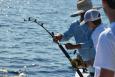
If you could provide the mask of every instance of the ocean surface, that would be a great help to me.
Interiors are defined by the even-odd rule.
[[[22,70],[26,73],[27,77],[74,77],[75,72],[72,70],[71,66],[66,58],[58,47],[52,40],[52,39],[45,30],[35,23],[34,23],[26,21],[23,20],[29,18],[27,17],[32,17],[37,18],[40,22],[44,22],[44,27],[48,29],[50,32],[59,33],[57,32],[62,33],[68,29],[72,21],[79,18],[80,17],[71,18],[70,15],[71,14],[76,11],[76,0],[0,0],[0,69],[18,70]],[[103,14],[103,10],[99,10],[102,14],[103,21],[107,23],[108,25],[108,21],[104,13]],[[100,0],[93,0],[93,3],[96,5],[101,5]],[[75,56],[74,54],[69,52],[72,57]],[[0,77],[4,77],[3,74],[0,74]],[[74,40],[71,41],[74,42]]]

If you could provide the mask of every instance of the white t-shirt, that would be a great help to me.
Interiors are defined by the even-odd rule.
[[[95,68],[105,68],[110,70],[115,71],[115,22],[111,24],[111,27],[102,32],[99,37],[98,43],[96,49],[96,55],[94,65]]]
[[[105,30],[106,26],[105,24],[102,24],[98,26],[93,32],[91,36],[92,40],[93,40],[94,48],[96,49],[97,44],[100,33]],[[100,74],[99,73],[100,68],[96,68],[95,71],[95,77],[96,77]]]
[[[91,36],[92,40],[93,40],[94,48],[96,49],[97,44],[98,40],[98,38],[101,32],[105,30],[106,26],[106,25],[102,23],[102,24],[99,25],[93,32]]]

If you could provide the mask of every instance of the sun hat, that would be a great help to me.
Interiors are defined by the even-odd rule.
[[[87,11],[84,16],[84,20],[79,24],[85,23],[89,21],[95,21],[102,18],[101,17],[101,16],[99,11],[95,9],[91,9]]]
[[[82,13],[83,13],[90,9],[94,8],[95,9],[99,9],[103,7],[93,7],[91,0],[78,0],[77,3],[77,11],[71,15],[69,16],[74,17],[75,17],[81,14]]]

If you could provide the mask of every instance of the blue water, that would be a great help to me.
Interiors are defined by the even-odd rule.
[[[26,70],[28,77],[74,77],[74,73],[76,73],[72,70],[71,66],[68,61],[64,56],[58,47],[55,43],[53,43],[51,38],[41,27],[34,23],[28,22],[24,22],[23,19],[29,17],[34,17],[38,18],[39,16],[39,20],[45,23],[45,27],[52,32],[58,33],[56,32],[63,33],[68,28],[70,24],[75,18],[70,18],[69,15],[74,12],[76,11],[76,0],[0,0],[0,68],[13,69],[17,69],[15,70],[22,69],[27,69]],[[104,22],[108,21],[102,12],[103,16],[102,17]],[[94,4],[96,2],[98,5],[98,2],[97,2],[94,0]],[[102,9],[101,12],[103,11]]]

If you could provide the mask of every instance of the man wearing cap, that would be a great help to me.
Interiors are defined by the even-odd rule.
[[[103,24],[101,19],[101,15],[99,11],[95,9],[91,9],[87,11],[84,16],[84,21],[80,22],[82,23],[80,24],[87,23],[89,27],[93,30],[91,37],[93,41],[94,47],[96,49],[98,41],[98,38],[101,32],[105,30],[107,26],[105,25],[107,24]]]
[[[103,24],[101,19],[101,15],[99,11],[95,9],[90,9],[92,10],[88,10],[85,14],[84,17],[84,21],[81,23],[87,23],[90,28],[93,29],[93,33],[92,33],[91,37],[93,41],[94,47],[96,49],[98,41],[99,36],[101,32],[105,30],[107,28],[106,24]],[[99,73],[99,68],[95,70],[95,77],[98,77]]]
[[[74,37],[76,42],[76,45],[69,43],[65,45],[67,49],[73,49],[77,48],[79,52],[80,55],[82,56],[83,60],[89,62],[91,64],[93,64],[93,62],[95,55],[95,50],[93,44],[93,43],[90,37],[91,37],[92,30],[90,29],[86,23],[85,23],[81,25],[80,24],[83,20],[84,19],[84,15],[86,11],[93,8],[91,0],[78,0],[77,3],[77,7],[78,11],[72,15],[70,16],[73,17],[80,16],[80,20],[75,21],[71,24],[69,29],[63,34],[61,34],[55,35],[54,39],[55,43],[57,41],[66,41],[70,39],[72,37]],[[89,71],[92,72],[94,71]]]
[[[97,76],[94,77],[115,77],[115,0],[102,0],[102,5],[103,3],[104,10],[110,21],[110,28],[108,28],[101,33],[99,37],[97,46],[96,51],[97,51],[96,54],[94,65],[96,69],[100,68],[100,69],[99,73],[101,73]]]

